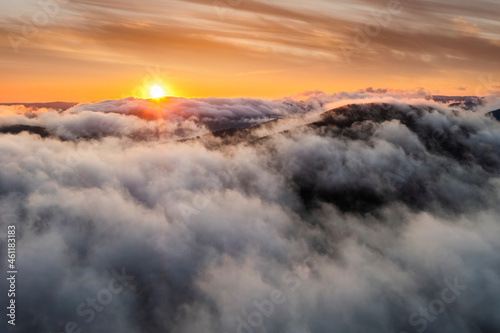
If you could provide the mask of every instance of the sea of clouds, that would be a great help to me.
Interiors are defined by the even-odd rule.
[[[492,98],[470,110],[435,102],[425,92],[367,91],[329,95],[317,91],[278,100],[244,99],[194,99],[172,98],[158,102],[133,98],[78,105],[66,110],[0,105],[0,129],[9,129],[0,134],[0,237],[4,240],[8,225],[16,224],[18,277],[16,332],[282,332],[286,333],[361,332],[392,332],[487,333],[500,331],[500,123],[484,114],[500,107],[499,99]],[[12,130],[20,124],[44,129],[46,136]],[[215,136],[209,133],[230,128],[248,132]],[[8,290],[7,280],[1,279],[0,290]],[[6,258],[6,247],[0,247],[0,258]],[[0,271],[6,271],[6,260],[0,260]]]

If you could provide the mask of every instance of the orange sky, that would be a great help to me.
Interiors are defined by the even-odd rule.
[[[498,94],[500,90],[500,69],[497,62],[500,51],[500,4],[495,0],[386,1],[372,0],[342,1],[315,0],[263,1],[243,0],[146,0],[142,1],[120,0],[101,1],[93,0],[42,0],[43,6],[37,0],[21,0],[6,7],[0,18],[0,102],[93,101],[145,95],[151,85],[159,84],[172,95],[189,97],[224,96],[278,97],[311,90],[322,90],[326,92],[351,91],[366,87],[404,89],[422,88],[435,94],[472,95]]]

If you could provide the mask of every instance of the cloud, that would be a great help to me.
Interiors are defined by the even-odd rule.
[[[364,90],[368,93],[383,94],[387,93],[388,90],[386,89],[380,89],[380,88],[375,90],[371,87],[367,88]]]
[[[79,105],[65,111],[41,110],[26,113],[18,106],[0,116],[0,124],[43,126],[52,134],[44,138],[32,133],[0,134],[0,191],[1,231],[13,222],[17,226],[19,281],[17,330],[24,331],[63,331],[66,322],[76,322],[82,331],[105,332],[116,330],[123,332],[248,332],[252,331],[295,332],[412,332],[425,327],[427,332],[468,332],[500,329],[497,313],[500,297],[499,249],[500,124],[482,113],[421,98],[408,98],[391,91],[369,93],[365,91],[330,95],[315,91],[278,100],[236,99],[172,99],[157,106],[146,100],[128,99]],[[135,279],[98,312],[86,303],[97,295],[122,268]],[[437,315],[436,301],[455,279],[465,288]],[[221,138],[205,134],[214,121],[238,127]],[[96,317],[90,322],[76,311],[82,305]],[[478,108],[490,108],[499,101],[490,101]],[[0,289],[7,290],[6,280],[0,281]],[[330,104],[339,107],[329,112]]]
[[[454,24],[456,24],[459,30],[468,35],[473,35],[480,31],[480,29],[477,24],[471,24],[466,21],[461,17],[459,18],[455,18],[452,20]]]
[[[274,100],[266,100],[253,98],[192,98],[166,97],[159,101],[135,98],[128,98],[117,100],[109,100],[93,103],[84,103],[62,110],[52,107],[38,107],[31,105],[0,105],[0,126],[26,125],[43,127],[53,135],[65,139],[89,138],[107,136],[123,136],[148,139],[152,136],[156,138],[160,135],[164,138],[175,139],[192,137],[204,134],[209,131],[231,128],[243,128],[253,126],[270,120],[288,117],[299,118],[316,116],[327,108],[332,108],[337,105],[344,105],[346,101],[359,102],[394,100],[405,98],[430,98],[430,93],[422,89],[411,91],[380,89],[368,89],[355,92],[343,92],[332,94],[327,94],[321,91],[313,91]]]

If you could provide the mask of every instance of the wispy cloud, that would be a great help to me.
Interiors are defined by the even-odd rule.
[[[81,63],[82,72],[95,71],[110,66],[127,71],[138,63],[144,64],[159,63],[178,71],[191,80],[193,72],[218,73],[225,78],[236,73],[256,73],[275,68],[295,68],[293,74],[302,76],[306,72],[314,73],[318,88],[325,89],[328,81],[333,82],[350,75],[354,81],[361,79],[358,68],[368,68],[363,73],[365,80],[377,83],[381,77],[397,79],[408,87],[408,77],[423,76],[430,80],[438,68],[440,73],[453,74],[465,85],[465,79],[472,72],[492,70],[500,50],[498,27],[493,20],[498,12],[497,3],[485,0],[472,3],[438,1],[432,2],[400,1],[403,9],[371,44],[354,57],[352,66],[345,66],[341,46],[352,43],[355,28],[370,20],[376,11],[387,7],[388,1],[365,2],[338,1],[334,3],[321,0],[283,4],[251,0],[246,0],[226,13],[224,20],[220,20],[212,2],[199,0],[165,2],[157,1],[136,2],[130,1],[112,1],[104,3],[90,0],[65,3],[57,15],[48,22],[32,40],[20,46],[21,54],[15,55],[7,38],[1,39],[0,50],[3,61],[4,80],[15,80],[20,62],[40,63],[37,69],[60,79],[67,78],[66,69],[58,65]],[[23,21],[12,16],[0,18],[0,33],[4,35],[14,32],[22,35]],[[272,76],[285,87],[293,86],[299,91],[307,88],[301,86],[301,81],[291,82],[285,72],[275,71]],[[34,13],[41,9],[34,3],[21,13]],[[210,89],[207,83],[199,81],[200,86]],[[303,82],[312,85],[313,79]],[[223,82],[219,85],[231,89]],[[240,78],[237,83],[244,86]]]

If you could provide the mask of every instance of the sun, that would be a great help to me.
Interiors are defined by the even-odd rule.
[[[151,97],[155,98],[159,98],[165,96],[165,94],[163,88],[158,85],[155,85],[151,87],[150,92]]]

